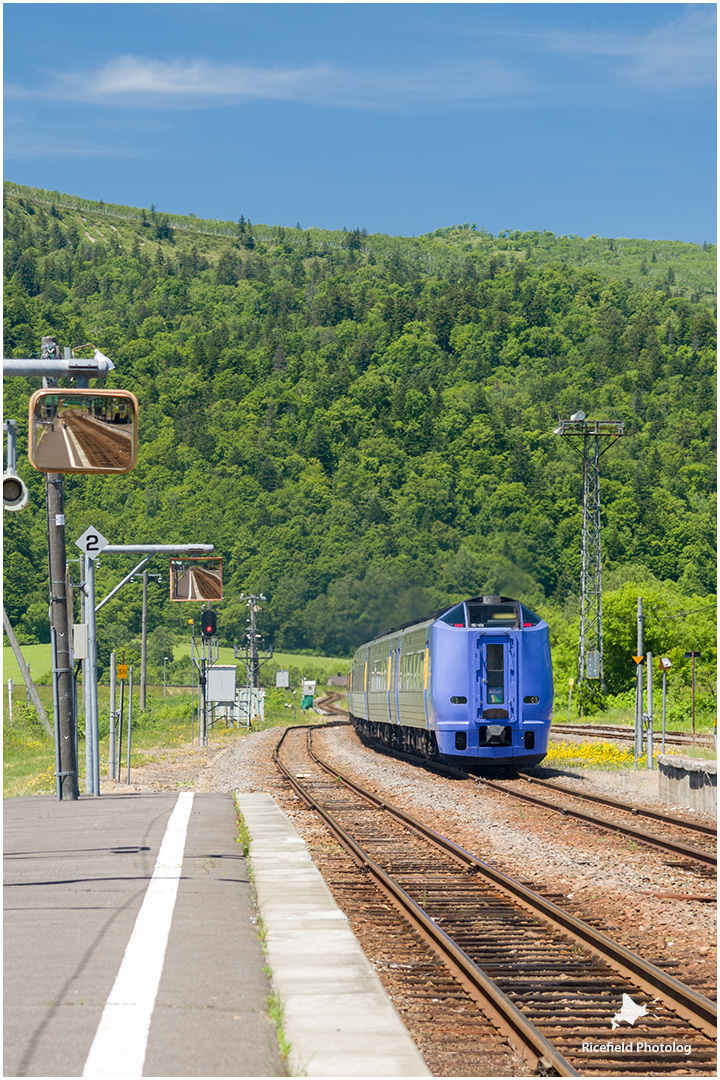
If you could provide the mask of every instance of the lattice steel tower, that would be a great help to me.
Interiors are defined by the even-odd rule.
[[[583,458],[583,504],[581,570],[581,606],[578,659],[578,681],[580,686],[589,679],[599,680],[603,693],[605,689],[603,659],[601,562],[601,510],[599,476],[599,459],[624,432],[624,423],[619,421],[588,421],[583,411],[577,411],[568,421],[560,421],[555,434],[582,439],[582,450],[575,446]],[[601,439],[610,440],[601,451]]]

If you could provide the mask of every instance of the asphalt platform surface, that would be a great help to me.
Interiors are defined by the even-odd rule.
[[[254,887],[239,838],[234,795],[174,793],[89,796],[61,803],[49,795],[4,800],[4,1076],[426,1076],[430,1074],[291,824],[268,794],[237,796],[250,834]],[[280,1003],[286,1055],[280,1053],[275,1018],[269,1015],[270,994]],[[258,936],[259,915],[265,940],[265,952]]]

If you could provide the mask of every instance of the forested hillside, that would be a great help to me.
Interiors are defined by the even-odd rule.
[[[493,590],[518,595],[568,628],[566,658],[572,674],[580,572],[581,458],[553,429],[581,407],[590,418],[624,420],[626,434],[602,459],[603,548],[607,589],[638,581],[657,598],[658,619],[709,605],[715,590],[715,247],[686,244],[509,232],[493,237],[469,224],[414,238],[257,225],[213,222],[78,200],[10,185],[5,188],[5,357],[38,355],[42,335],[53,333],[63,347],[91,342],[112,358],[117,368],[106,384],[132,389],[140,403],[140,460],[126,478],[68,477],[65,486],[69,541],[92,524],[114,543],[212,542],[225,560],[226,598],[218,610],[221,637],[229,643],[243,638],[246,612],[240,591],[266,594],[261,626],[275,647],[345,654],[370,635],[462,596]],[[40,380],[5,381],[4,415],[20,422],[21,471],[31,490],[31,509],[5,517],[5,602],[23,640],[47,640],[46,528],[42,479],[26,462],[27,397]],[[103,640],[118,647],[138,629],[140,589],[130,585],[103,613]],[[166,576],[162,588],[151,590],[151,626],[185,627],[189,608],[166,601]],[[128,570],[127,562],[107,557],[97,570],[99,597]],[[681,647],[688,624],[667,622]],[[699,618],[712,648],[712,611]],[[626,675],[615,673],[613,691],[622,690]]]

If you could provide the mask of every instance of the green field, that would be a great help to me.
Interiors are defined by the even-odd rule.
[[[332,657],[287,653],[275,653],[272,660],[274,666],[287,669],[295,668],[303,675],[306,668],[313,678],[317,674],[322,674],[326,679],[334,675],[346,675],[350,664],[349,659]],[[35,681],[51,683],[51,650],[48,644],[22,646],[22,653]],[[6,685],[8,678],[13,680],[17,688],[22,682],[22,677],[12,649],[7,645],[3,650],[3,681]],[[232,648],[219,648],[219,664],[238,664],[238,679],[243,673],[243,661],[234,659]],[[175,659],[190,656],[190,644],[179,644],[173,650]],[[135,679],[139,682],[139,671],[135,671]]]
[[[22,654],[30,669],[34,681],[50,682],[52,665],[51,658],[51,648],[49,644],[45,645],[34,645],[22,646]],[[3,681],[6,685],[8,679],[13,679],[16,686],[23,681],[13,650],[6,645],[3,649]]]

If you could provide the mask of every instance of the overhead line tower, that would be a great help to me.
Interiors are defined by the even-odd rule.
[[[581,576],[581,605],[578,662],[578,680],[580,688],[587,680],[599,680],[603,693],[605,689],[603,658],[601,562],[601,516],[599,459],[624,433],[624,423],[620,421],[593,421],[587,419],[584,412],[578,411],[568,420],[560,421],[555,433],[582,442],[582,448],[570,442],[583,458],[583,498]]]

